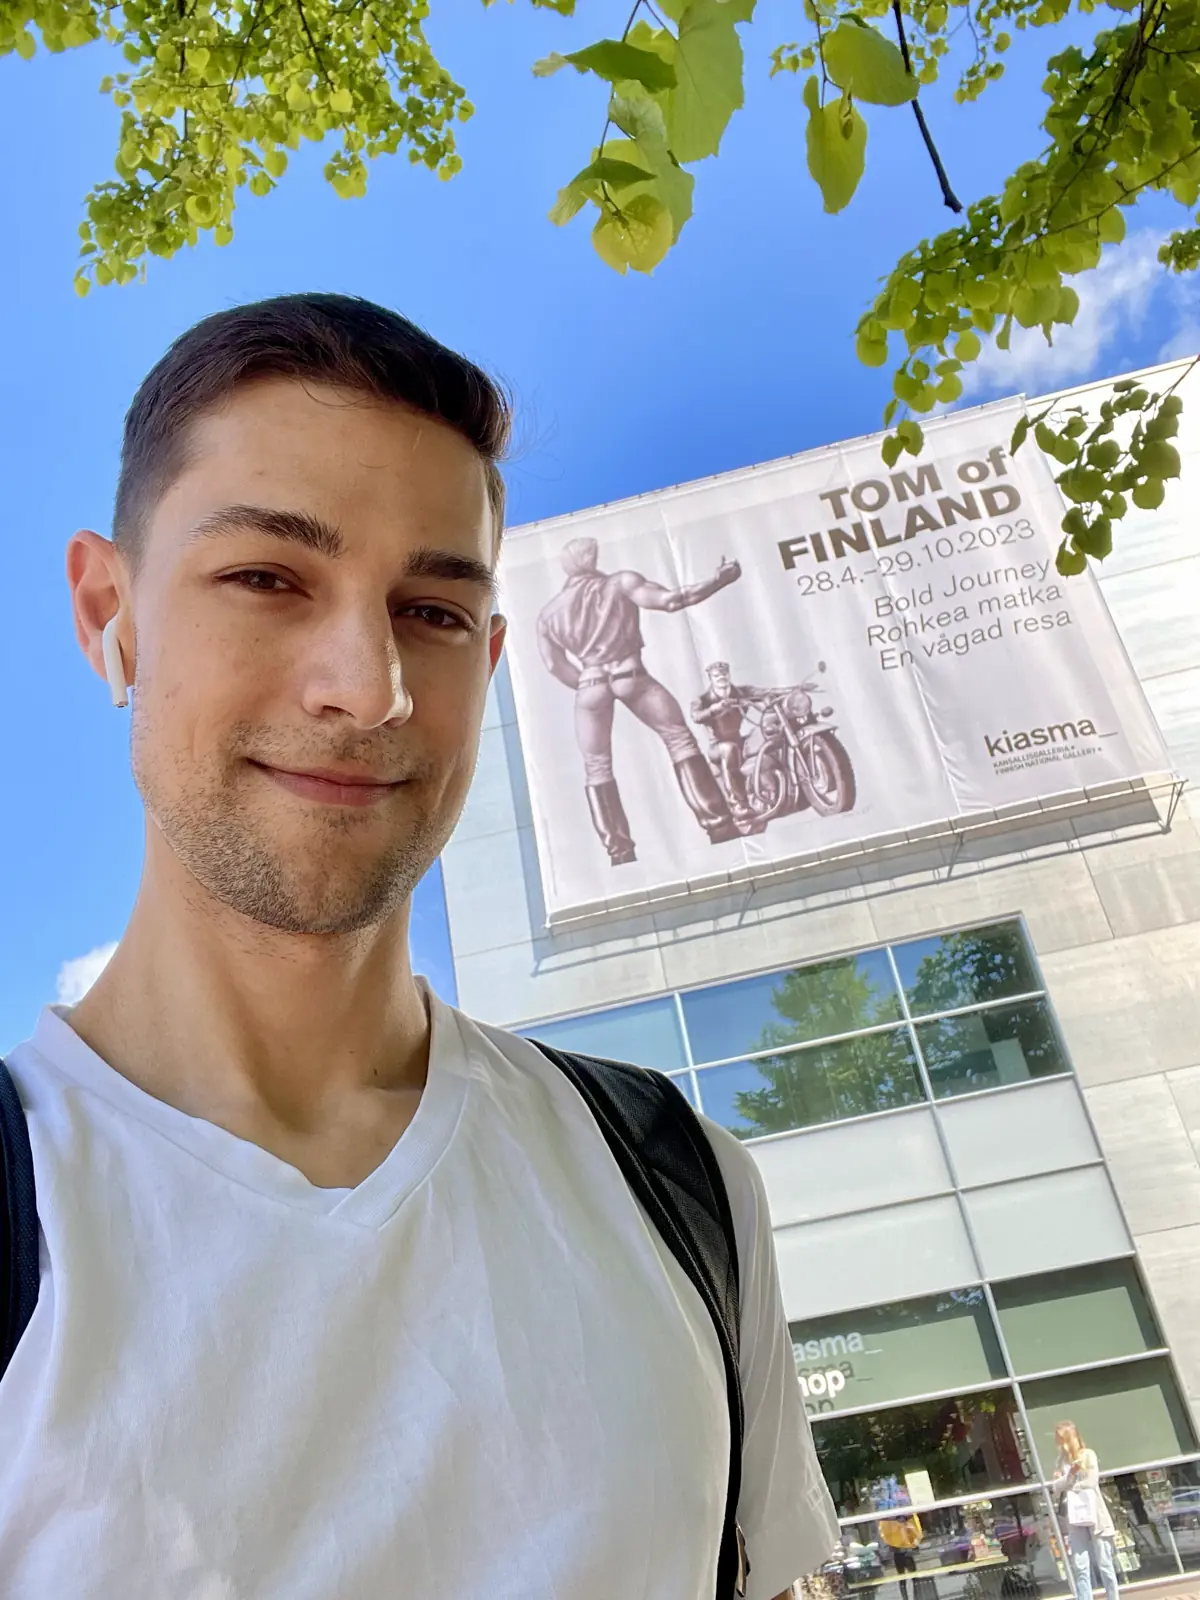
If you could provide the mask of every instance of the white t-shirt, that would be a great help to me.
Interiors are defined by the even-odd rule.
[[[277,1156],[148,1096],[104,1063],[53,1009],[8,1060],[28,1115],[44,1241],[40,1300],[0,1388],[0,1591],[7,1600],[670,1600],[711,1600],[726,1488],[729,1419],[719,1346],[700,1299],[640,1210],[576,1090],[525,1040],[476,1024],[433,998],[429,1078],[413,1121],[384,1162],[353,1190],[320,1190]],[[768,1600],[826,1558],[837,1532],[812,1449],[780,1301],[764,1192],[752,1159],[726,1131],[709,1126],[736,1219],[743,1288],[742,1361],[747,1422],[740,1513],[752,1565],[749,1600]]]

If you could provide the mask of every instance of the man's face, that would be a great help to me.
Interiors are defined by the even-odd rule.
[[[451,428],[393,405],[285,380],[265,380],[237,390],[225,407],[195,424],[189,464],[153,509],[133,590],[136,661],[132,735],[134,773],[152,824],[181,863],[217,899],[260,923],[291,932],[340,933],[376,924],[400,906],[438,854],[458,817],[473,772],[487,683],[501,648],[502,624],[492,617],[493,524],[482,461]]]
[[[728,668],[712,668],[709,673],[712,690],[721,698],[728,698],[731,688],[731,681]]]

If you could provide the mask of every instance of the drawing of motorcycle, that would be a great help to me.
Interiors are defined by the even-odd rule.
[[[850,812],[856,801],[856,780],[852,762],[834,727],[825,725],[834,714],[832,708],[815,709],[813,697],[821,692],[818,682],[809,679],[800,685],[778,690],[756,691],[752,697],[740,696],[742,714],[750,729],[744,738],[741,768],[748,798],[755,812],[764,821],[809,807],[821,817]],[[824,675],[826,664],[819,661],[816,672]]]

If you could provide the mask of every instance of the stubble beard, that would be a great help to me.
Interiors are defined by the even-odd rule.
[[[269,809],[253,805],[250,796],[255,785],[269,793],[269,778],[247,771],[244,755],[231,754],[223,772],[200,777],[193,769],[167,794],[138,760],[135,737],[134,775],[148,812],[175,857],[208,894],[224,906],[259,924],[284,933],[315,935],[350,934],[381,923],[402,907],[441,850],[452,826],[423,808],[409,809],[380,850],[370,858],[354,842],[354,834],[372,819],[359,813],[311,804],[315,822],[305,843],[287,851],[271,838]],[[260,732],[258,761],[301,769],[363,759],[363,748],[304,754],[264,751]],[[421,770],[409,773],[413,801],[421,790]]]

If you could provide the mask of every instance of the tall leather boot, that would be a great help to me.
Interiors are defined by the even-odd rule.
[[[631,863],[637,859],[633,840],[630,835],[629,826],[616,782],[611,780],[600,784],[587,786],[586,793],[591,820],[608,854],[613,866]]]
[[[740,837],[740,831],[706,758],[698,752],[675,764],[676,777],[686,802],[713,844],[724,842]]]

